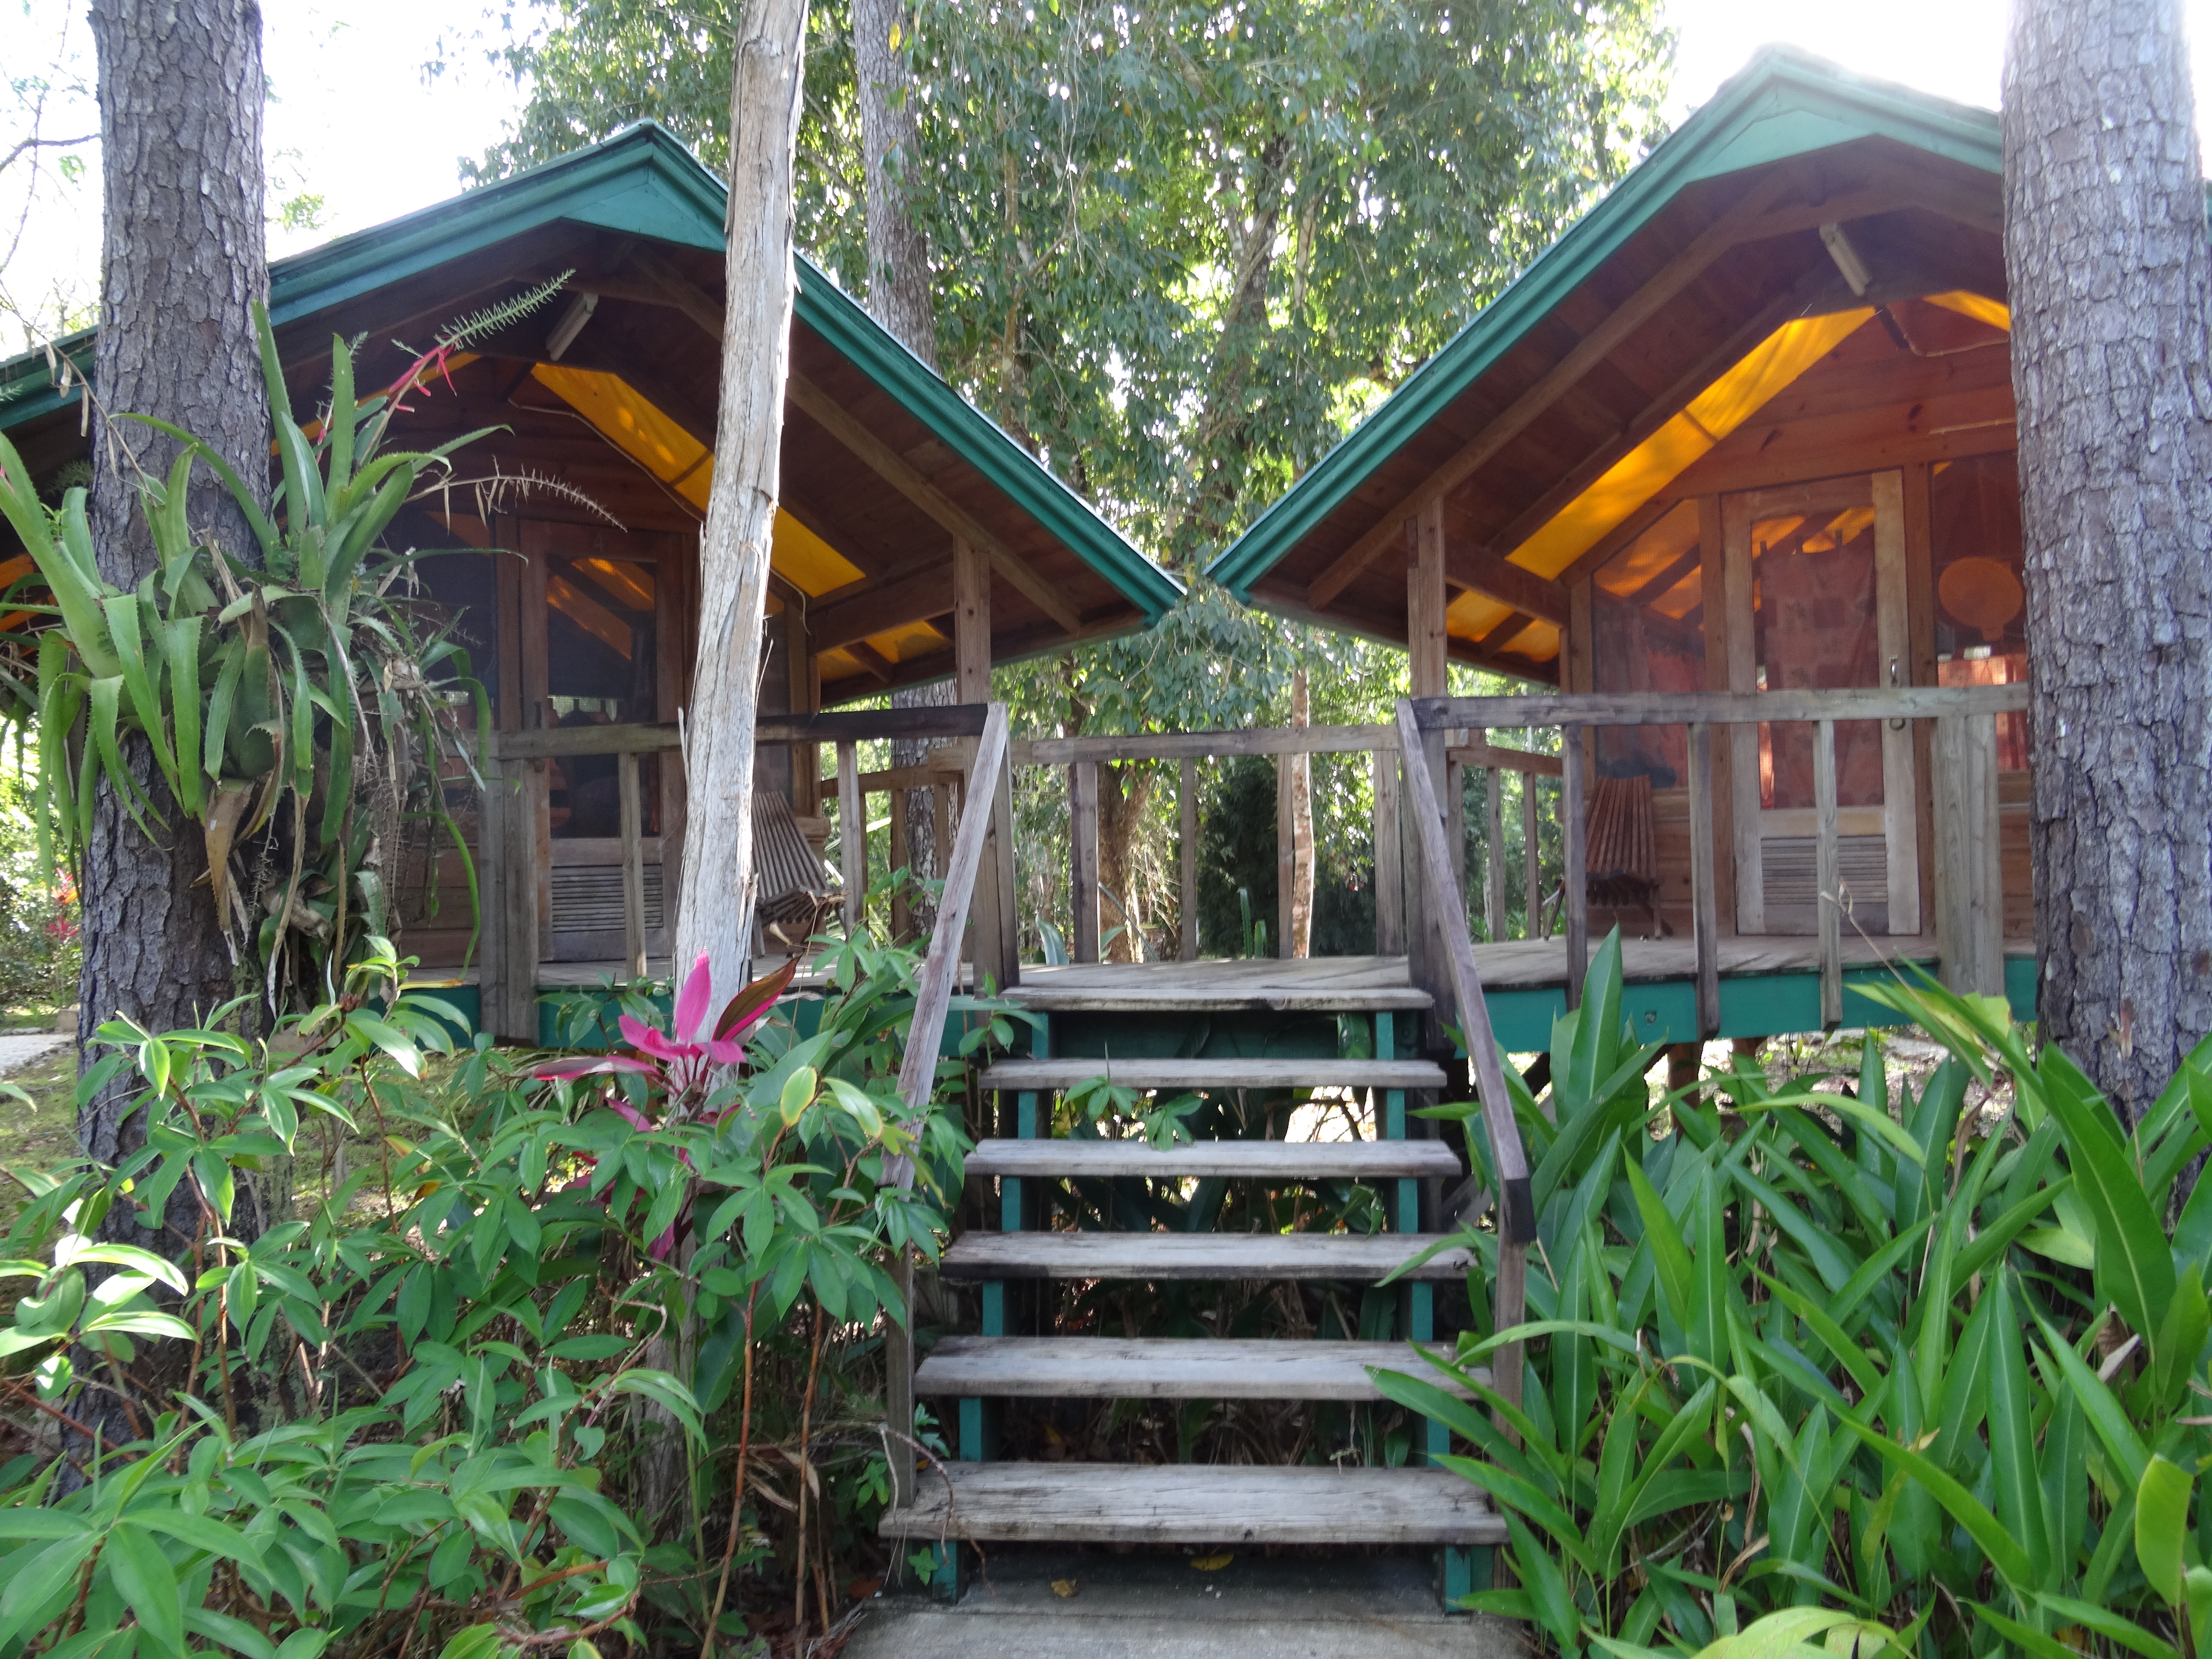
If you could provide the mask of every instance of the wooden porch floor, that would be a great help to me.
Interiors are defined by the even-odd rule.
[[[1298,959],[1206,959],[1191,962],[1044,966],[1024,963],[1021,984],[1007,993],[1012,1000],[1042,1012],[1122,1012],[1167,1005],[1201,1012],[1243,1010],[1374,1012],[1425,1007],[1427,998],[1410,987],[1405,957],[1346,957]],[[1565,945],[1554,939],[1474,945],[1474,951],[1486,992],[1563,987],[1566,978]],[[1719,969],[1723,978],[1819,972],[1817,937],[1725,937],[1719,941]],[[1629,983],[1690,981],[1696,971],[1695,944],[1687,938],[1623,940],[1624,979]],[[1936,938],[1924,935],[1845,939],[1842,954],[1847,970],[1910,960],[1932,967],[1940,957]],[[2007,956],[2033,955],[2033,940],[2007,940]]]

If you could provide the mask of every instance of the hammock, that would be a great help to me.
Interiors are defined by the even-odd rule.
[[[753,797],[757,920],[764,940],[796,954],[842,902],[842,888],[836,872],[817,854],[799,828],[786,797],[777,791],[759,791]]]

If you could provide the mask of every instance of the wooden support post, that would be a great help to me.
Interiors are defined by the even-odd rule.
[[[1505,868],[1502,789],[1504,773],[1498,768],[1484,768],[1483,772],[1486,816],[1485,915],[1486,937],[1493,943],[1503,939],[1505,933]]]
[[[632,979],[645,977],[647,966],[642,866],[642,845],[638,755],[627,750],[617,756],[617,772],[626,967]]]
[[[1885,842],[1887,933],[1903,935],[1918,934],[1922,926],[1918,859],[1919,811],[1913,721],[1893,719],[1881,726],[1884,787],[1882,810]],[[1875,513],[1879,679],[1886,688],[1912,684],[1911,647],[1907,614],[1909,583],[1902,476],[1897,471],[1876,471],[1871,481]]]
[[[1758,725],[1730,724],[1728,730],[1729,817],[1733,841],[1731,857],[1736,933],[1761,935],[1766,931],[1761,818],[1762,806]],[[1732,691],[1746,694],[1758,690],[1750,507],[1739,497],[1728,497],[1721,503],[1723,615],[1718,624],[1724,631],[1726,687]],[[1717,622],[1709,605],[1705,617],[1709,639]]]
[[[1717,911],[1715,883],[1716,864],[1712,731],[1711,726],[1698,721],[1689,726],[1690,821],[1693,928],[1696,958],[1696,999],[1698,1036],[1707,1040],[1719,1035],[1720,1021],[1717,975]]]
[[[978,938],[992,938],[993,963],[1001,990],[1019,983],[1019,935],[1017,903],[1017,883],[1010,764],[1001,764],[996,775],[986,877],[996,890],[996,902],[978,911]]]
[[[1191,962],[1199,959],[1197,861],[1199,823],[1196,761],[1187,757],[1180,763],[1178,797],[1179,836],[1179,875],[1180,961]]]
[[[1378,749],[1372,753],[1374,888],[1376,912],[1375,953],[1379,957],[1402,956],[1406,951],[1406,896],[1400,824],[1400,767],[1395,752]]]
[[[894,875],[910,866],[910,839],[908,824],[909,790],[894,787],[887,791],[890,805],[890,842],[888,866]],[[906,942],[912,929],[913,910],[909,888],[902,884],[893,887],[890,896],[890,934],[895,941]]]
[[[1534,774],[1522,773],[1521,778],[1523,837],[1523,876],[1525,904],[1524,936],[1532,939],[1540,937],[1542,930],[1541,915],[1542,898],[1540,868],[1540,815]]]
[[[987,703],[990,699],[990,677],[992,666],[990,568],[988,559],[963,538],[953,543],[955,701],[959,703]]]
[[[803,616],[795,605],[787,608],[787,637],[789,667],[789,705],[793,714],[813,713],[819,706],[818,661]],[[791,744],[793,791],[791,803],[795,816],[818,818],[822,812],[819,744],[807,743]]]
[[[864,920],[867,867],[865,797],[860,788],[856,743],[848,740],[836,744],[841,861],[844,884],[843,919],[848,938],[856,937]]]
[[[1100,960],[1099,869],[1097,836],[1097,781],[1096,763],[1081,762],[1071,767],[1071,834],[1073,916],[1072,955],[1078,963],[1095,963]]]
[[[1294,789],[1295,757],[1287,753],[1276,756],[1276,815],[1278,891],[1276,955],[1280,959],[1291,959],[1294,950],[1292,920],[1295,896],[1297,864],[1295,838]]]
[[[1816,899],[1819,923],[1821,1018],[1824,1030],[1833,1030],[1842,1021],[1842,976],[1839,841],[1838,829],[1838,787],[1835,750],[1835,722],[1830,718],[1817,721],[1814,758],[1816,826]]]
[[[1447,823],[1447,844],[1452,854],[1459,922],[1463,927],[1468,921],[1467,825],[1464,796],[1468,769],[1447,754],[1443,769]]]
[[[1570,1009],[1578,1008],[1588,964],[1588,925],[1583,728],[1570,725],[1563,727],[1562,805],[1565,894],[1566,1003]]]
[[[1996,995],[2003,992],[2002,872],[1999,859],[1996,730],[1993,714],[1938,717],[1933,750],[1937,857],[1936,904],[1942,979],[1952,988],[1963,993]]]

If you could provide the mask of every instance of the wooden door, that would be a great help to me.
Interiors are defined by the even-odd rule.
[[[1735,690],[1870,688],[1910,681],[1902,477],[1893,471],[1725,496],[1721,503],[1729,688]],[[1820,928],[1810,725],[1793,723],[1729,728],[1737,932],[1747,934],[1814,935]],[[1915,766],[1910,722],[1845,722],[1838,725],[1838,833],[1845,927],[1874,934],[1916,935],[1921,928]]]

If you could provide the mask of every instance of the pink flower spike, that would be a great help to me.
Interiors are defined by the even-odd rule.
[[[679,1041],[690,1042],[708,1012],[712,987],[712,977],[708,954],[702,951],[681,989],[676,1004],[673,1033]]]

